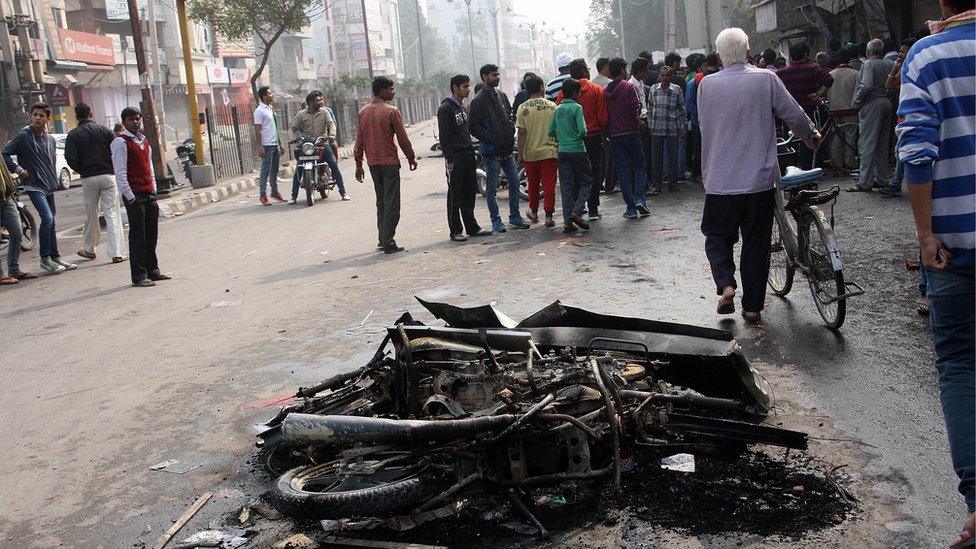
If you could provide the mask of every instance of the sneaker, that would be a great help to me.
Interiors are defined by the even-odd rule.
[[[131,283],[133,287],[151,287],[156,286],[154,282],[148,279],[142,279],[142,280],[135,282]]]
[[[468,235],[471,237],[484,237],[492,235],[492,231],[488,229],[483,228],[479,228],[478,230]]]
[[[127,261],[127,257],[122,256],[120,257],[113,257],[112,259],[112,263],[121,263]]]
[[[591,221],[598,220],[602,218],[602,216],[598,213],[592,212],[588,214],[588,220]]]
[[[650,212],[644,203],[640,203],[636,205],[636,210],[641,218],[650,216]]]
[[[450,236],[450,240],[454,242],[466,242],[468,238],[464,235],[463,234],[459,234],[457,235],[452,235]]]
[[[656,196],[660,194],[660,189],[656,187],[651,187],[645,192],[646,196]]]
[[[901,187],[888,186],[879,190],[879,194],[886,198],[897,197],[901,197]]]
[[[629,219],[635,219],[639,217],[637,210],[632,208],[628,208],[623,215],[624,218]]]
[[[562,232],[565,234],[570,234],[574,233],[578,231],[577,227],[572,224],[567,224],[569,225],[564,225]]]
[[[96,258],[96,254],[93,252],[89,252],[83,248],[79,248],[76,253],[77,255],[86,259],[93,260]]]
[[[265,196],[261,196],[260,199],[260,203],[265,206],[270,206],[270,202],[268,198]]]
[[[555,222],[552,214],[546,214],[545,219],[545,225],[543,225],[547,228],[550,228],[555,227]]]
[[[384,254],[391,254],[405,251],[405,248],[394,243],[393,243],[383,248]]]
[[[297,205],[297,198],[293,197],[288,202],[289,205]]]
[[[350,201],[352,200],[350,196],[347,194],[342,194],[341,196],[341,200],[344,201]]]
[[[492,230],[496,233],[505,233],[506,229],[503,223],[499,220],[497,221],[493,221],[492,224]]]
[[[280,192],[276,192],[272,194],[271,195],[271,199],[272,198],[279,202],[285,202],[285,199],[281,196]]]
[[[521,218],[510,219],[509,224],[510,226],[517,229],[528,229],[532,226]]]
[[[64,267],[49,258],[45,257],[40,259],[40,267],[45,271],[52,274],[56,274],[66,271],[65,267]]]
[[[77,269],[78,266],[76,264],[68,263],[63,261],[59,258],[51,258],[51,261],[61,266],[66,270],[72,270]]]
[[[539,222],[539,218],[537,212],[537,211],[528,210],[527,212],[526,210],[526,216],[529,220],[530,222],[534,224]]]
[[[570,217],[571,222],[577,226],[582,229],[590,229],[588,222],[584,220],[581,214],[577,212],[573,212]]]

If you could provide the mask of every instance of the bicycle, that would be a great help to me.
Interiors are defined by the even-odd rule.
[[[22,233],[20,249],[25,252],[33,249],[37,240],[37,233],[38,227],[33,215],[27,207],[27,203],[22,200],[19,195],[22,191],[22,187],[17,186],[14,190],[12,198],[16,205],[20,218]],[[9,245],[9,237],[5,232],[0,239],[0,250]]]
[[[814,110],[813,123],[823,137],[823,144],[820,149],[813,151],[813,165],[817,166],[817,156],[821,149],[829,150],[835,139],[839,141],[843,147],[853,152],[853,158],[858,159],[857,135],[859,126],[858,122],[838,122],[837,118],[829,111],[828,102],[824,101]],[[832,166],[836,170],[851,175],[857,171],[845,169],[841,166]],[[848,134],[854,135],[853,139],[847,138]]]
[[[834,234],[833,206],[840,191],[836,185],[825,191],[817,188],[823,176],[822,168],[804,171],[791,166],[775,191],[775,204],[768,284],[775,296],[784,297],[791,291],[797,269],[806,276],[817,310],[828,328],[836,331],[844,323],[848,298],[864,294],[864,290],[857,283],[845,281],[842,257]],[[830,218],[819,206],[830,203]]]

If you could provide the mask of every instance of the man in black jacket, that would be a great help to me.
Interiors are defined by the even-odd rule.
[[[451,95],[443,100],[437,113],[439,138],[444,155],[448,182],[447,204],[450,239],[456,242],[466,241],[467,237],[463,234],[462,229],[467,231],[468,236],[487,236],[491,234],[490,230],[481,228],[476,220],[474,213],[476,190],[476,161],[468,124],[468,116],[461,102],[470,95],[470,77],[458,74],[450,79]]]
[[[470,132],[478,139],[487,175],[487,190],[486,197],[492,222],[492,229],[496,232],[506,232],[501,219],[496,199],[497,187],[500,170],[504,170],[508,181],[509,197],[509,225],[518,229],[527,229],[531,226],[522,219],[520,212],[520,188],[518,172],[513,154],[515,145],[514,125],[511,119],[511,106],[506,95],[496,89],[500,81],[499,67],[489,63],[480,69],[480,75],[484,86],[472,101],[470,107]]]
[[[110,146],[115,137],[110,129],[93,121],[91,109],[87,104],[79,103],[74,108],[79,125],[68,133],[65,145],[65,160],[72,169],[80,174],[86,211],[83,235],[83,246],[76,251],[79,256],[92,260],[96,257],[95,249],[100,240],[99,210],[105,218],[107,234],[107,251],[114,264],[125,260],[127,244],[124,236],[117,190],[111,156]]]

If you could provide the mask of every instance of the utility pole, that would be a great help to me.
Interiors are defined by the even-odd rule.
[[[423,45],[423,28],[420,11],[420,1],[418,0],[415,3],[417,27],[418,33],[418,42],[419,52],[418,56],[420,76],[421,80],[426,80],[426,75]]]
[[[626,52],[626,46],[624,32],[623,0],[618,0],[618,4],[620,27],[621,52],[623,59],[628,59]]]
[[[159,86],[159,123],[158,127],[160,138],[160,145],[165,148],[166,141],[164,100],[162,94],[162,76],[158,53],[159,49],[157,31],[157,25],[154,6],[156,0],[147,0],[147,18],[149,22],[150,45],[152,49],[152,62],[154,66],[154,76],[155,84]],[[150,85],[151,94],[153,89]]]
[[[367,57],[368,68],[370,81],[373,82],[374,74],[372,55],[369,33],[367,12],[366,9],[366,0],[361,0],[362,13]]]
[[[157,189],[165,191],[170,190],[171,182],[166,176],[165,166],[162,160],[162,155],[152,93],[149,81],[148,67],[142,33],[142,29],[136,0],[127,0],[130,21],[131,25],[142,97],[140,108],[143,118],[144,132],[152,149],[152,159],[153,167],[156,178]]]
[[[199,119],[199,108],[197,102],[195,80],[192,61],[192,55],[189,40],[185,0],[176,0],[177,11],[186,79],[187,96],[191,130],[194,138],[195,148],[196,165],[201,166],[205,164],[205,152],[202,142],[202,136]],[[131,3],[135,0],[127,0]]]
[[[478,72],[475,59],[473,37],[473,28],[471,6],[471,0],[464,0],[467,7],[467,14],[469,26],[469,41],[471,58],[472,70],[471,78],[475,78]]]
[[[677,5],[676,0],[665,0],[665,49],[668,53],[674,51],[676,47],[676,15]],[[707,22],[707,11],[705,17]]]

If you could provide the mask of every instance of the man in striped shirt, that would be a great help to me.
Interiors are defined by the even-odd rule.
[[[932,35],[917,42],[909,51],[902,67],[902,83],[898,113],[899,159],[903,162],[924,266],[928,279],[927,290],[941,396],[953,466],[960,480],[959,487],[970,513],[962,539],[972,541],[976,469],[976,357],[974,270],[976,251],[976,83],[976,12],[973,0],[940,0],[945,21],[930,23]]]
[[[545,98],[551,101],[556,101],[556,98],[562,88],[562,83],[567,79],[571,77],[570,70],[570,65],[573,60],[573,56],[569,51],[564,51],[557,56],[556,61],[556,66],[560,74],[548,82],[545,89]]]

